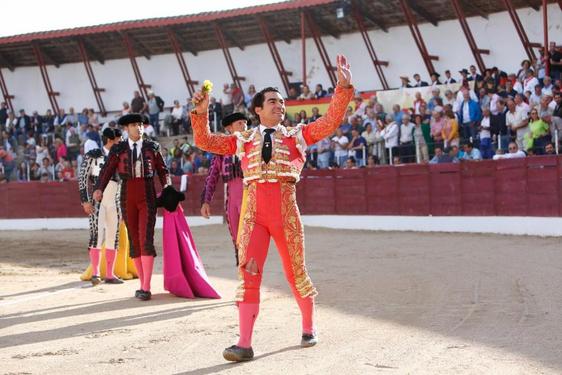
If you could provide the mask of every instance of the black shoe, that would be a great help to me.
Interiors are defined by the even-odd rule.
[[[254,353],[252,348],[244,348],[234,345],[225,349],[223,352],[223,356],[226,360],[230,361],[237,362],[249,361],[253,359]]]
[[[318,338],[316,333],[308,334],[306,334],[306,333],[302,335],[301,343],[301,347],[310,347],[315,346],[318,342]]]
[[[112,277],[114,278],[107,278],[103,281],[107,284],[123,284],[124,282],[124,281],[116,277]]]
[[[92,285],[95,286],[99,285],[101,282],[101,278],[98,276],[92,276],[91,281]]]
[[[147,301],[151,299],[151,293],[152,292],[148,291],[141,290],[138,297],[140,300]]]
[[[137,290],[135,292],[135,298],[139,298],[142,291],[141,289]]]

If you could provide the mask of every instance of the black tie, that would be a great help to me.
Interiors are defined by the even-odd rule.
[[[271,159],[272,155],[272,141],[271,134],[276,130],[274,129],[269,128],[264,130],[265,133],[264,140],[262,148],[262,158],[265,163],[269,163]]]
[[[135,168],[138,157],[137,150],[136,146],[138,145],[135,143],[133,143],[133,171]]]

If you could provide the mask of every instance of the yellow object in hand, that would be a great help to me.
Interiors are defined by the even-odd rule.
[[[211,81],[207,80],[206,79],[203,83],[202,90],[205,93],[209,93],[211,92],[213,87],[213,83]]]

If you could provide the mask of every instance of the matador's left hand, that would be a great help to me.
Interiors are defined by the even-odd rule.
[[[351,86],[351,82],[352,76],[349,63],[348,64],[347,58],[343,55],[337,55],[337,74],[338,80],[337,85],[348,88],[347,87]]]

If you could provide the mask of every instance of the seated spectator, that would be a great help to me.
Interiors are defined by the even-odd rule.
[[[184,173],[183,169],[180,166],[176,160],[172,160],[171,163],[169,171],[171,175],[176,176],[182,176]]]
[[[518,158],[522,158],[526,157],[526,153],[520,150],[519,149],[517,143],[513,142],[510,142],[508,148],[508,153],[506,154],[498,154],[494,155],[493,160],[504,159]]]
[[[457,163],[458,159],[455,157],[451,156],[451,152],[452,148],[451,149],[447,149],[447,153],[444,153],[442,148],[440,147],[435,147],[435,154],[433,158],[429,161],[430,164],[434,164],[453,163]]]
[[[322,116],[319,114],[319,110],[318,107],[312,107],[311,112],[312,110],[312,114],[308,119],[308,123],[309,123],[313,122],[317,120]]]
[[[353,156],[351,156],[347,158],[344,169],[357,169],[357,165],[356,160]]]
[[[547,155],[554,155],[556,154],[555,147],[553,143],[547,143],[545,147],[544,154]]]
[[[404,76],[400,76],[401,84],[400,88],[411,88],[412,86],[410,84],[410,80],[408,76],[402,75]]]
[[[433,86],[440,85],[442,84],[439,79],[440,75],[440,74],[436,72],[432,72],[430,76],[431,81],[430,85]]]
[[[39,181],[41,176],[39,172],[40,167],[38,163],[34,162],[33,161],[30,167],[30,176],[29,176],[31,181]]]
[[[318,99],[323,98],[327,96],[327,93],[323,88],[321,84],[317,84],[316,87],[314,95],[315,98]]]
[[[479,149],[474,148],[473,142],[469,142],[463,145],[464,151],[462,155],[461,154],[461,159],[464,160],[470,160],[475,161],[482,160],[482,155]]]
[[[67,181],[76,180],[75,171],[75,169],[74,169],[69,161],[64,161],[63,163],[63,167],[60,171],[60,176],[63,181]]]
[[[292,86],[289,89],[289,91],[287,99],[291,100],[295,100],[299,98],[299,95],[296,88]]]
[[[452,78],[450,70],[445,70],[445,77],[444,84],[451,84],[456,83],[456,80],[453,78]]]
[[[298,98],[300,100],[307,100],[314,99],[314,93],[309,90],[311,89],[307,86],[309,85],[303,85],[302,88],[302,92]]]
[[[372,168],[376,167],[376,157],[373,155],[369,155],[367,161],[366,169],[367,168]]]
[[[428,83],[426,81],[422,81],[421,78],[421,76],[417,73],[416,73],[413,75],[414,81],[413,87],[424,87],[428,86]]]
[[[49,181],[53,181],[54,179],[54,168],[51,164],[50,159],[46,157],[42,159],[42,164],[38,171],[39,176],[41,176],[40,179],[42,182],[44,179],[44,175],[47,175],[47,180]]]

